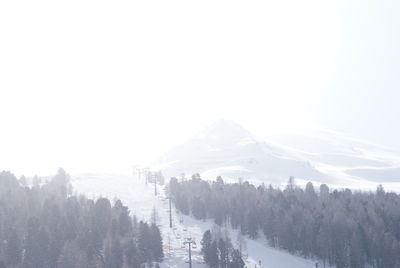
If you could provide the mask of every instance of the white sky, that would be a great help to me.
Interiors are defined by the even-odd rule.
[[[132,163],[145,162],[155,158],[168,148],[217,119],[224,118],[235,120],[259,135],[316,125],[341,131],[390,146],[400,146],[399,107],[400,87],[400,1],[323,1],[319,0],[239,1],[97,1],[22,1],[0,1],[0,169],[12,170],[18,174],[53,173],[60,165],[72,173],[88,171],[126,171]]]

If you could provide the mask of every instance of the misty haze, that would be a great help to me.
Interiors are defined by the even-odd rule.
[[[117,1],[72,0],[66,1],[0,1],[0,268],[387,268],[400,268],[400,50],[400,2],[391,0],[377,1],[345,0],[327,1],[310,0],[254,1]]]

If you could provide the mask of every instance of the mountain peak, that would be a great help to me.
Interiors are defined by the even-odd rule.
[[[180,145],[176,146],[167,152],[162,158],[163,163],[159,166],[164,166],[163,172],[169,176],[174,176],[183,172],[187,174],[200,173],[206,176],[206,178],[214,178],[220,175],[232,179],[240,177],[249,179],[253,179],[275,181],[285,180],[292,175],[298,178],[323,179],[323,175],[307,162],[300,159],[279,147],[270,145],[264,142],[257,142],[249,131],[240,125],[230,120],[218,120],[208,127],[197,136]]]
[[[239,124],[235,122],[230,120],[220,119],[209,126],[201,133],[201,137],[209,140],[213,140],[224,141],[224,143],[236,143],[241,141],[244,139],[254,139],[251,133]]]

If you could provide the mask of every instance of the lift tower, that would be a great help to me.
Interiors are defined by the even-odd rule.
[[[191,237],[187,237],[189,238],[186,238],[183,244],[185,245],[189,245],[189,268],[192,268],[192,264],[191,255],[192,244],[195,245],[196,245],[196,243]]]

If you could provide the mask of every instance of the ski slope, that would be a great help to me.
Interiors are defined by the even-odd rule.
[[[150,221],[152,214],[153,208],[156,208],[157,214],[157,224],[160,228],[162,233],[163,239],[165,258],[160,267],[188,267],[188,249],[183,244],[184,239],[188,237],[192,237],[198,245],[193,249],[192,260],[193,258],[193,267],[208,267],[203,262],[200,252],[200,243],[203,233],[208,229],[213,228],[214,224],[210,221],[199,221],[189,216],[181,215],[172,207],[173,229],[169,229],[169,207],[163,187],[158,186],[158,195],[154,196],[154,185],[150,184],[146,185],[143,179],[141,182],[137,177],[125,175],[105,174],[86,174],[72,179],[72,183],[74,187],[74,191],[79,194],[84,194],[90,198],[107,197],[112,200],[120,199],[123,203],[129,207],[131,214],[135,214],[140,221],[142,219]],[[263,239],[256,240],[246,239],[247,248],[247,267],[288,268],[315,268],[315,262],[310,260],[291,255],[283,251],[274,249],[266,245]],[[236,231],[229,228],[226,229],[230,234],[233,244],[235,244],[237,235]],[[261,260],[261,266],[258,265]]]
[[[273,185],[278,187],[286,184],[289,177],[294,176],[299,185],[305,185],[309,180],[317,186],[323,183],[332,188],[349,188],[357,190],[375,190],[380,183],[386,190],[400,192],[400,152],[393,149],[350,138],[341,133],[324,130],[313,130],[296,133],[282,133],[265,137],[265,141],[257,139],[247,130],[234,122],[221,119],[185,142],[172,148],[150,166],[154,170],[161,170],[167,177],[178,176],[184,172],[188,177],[195,173],[199,172],[204,180],[213,180],[218,176],[223,176],[225,181],[231,182],[241,178],[256,184],[264,183]]]

